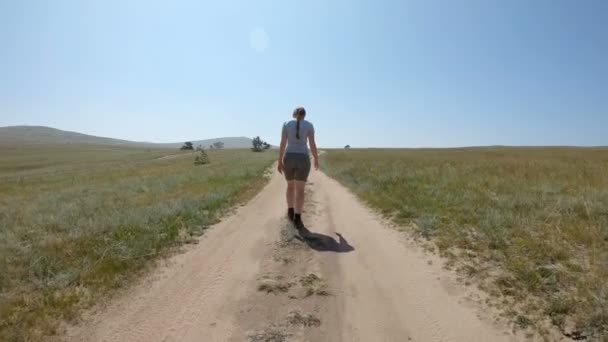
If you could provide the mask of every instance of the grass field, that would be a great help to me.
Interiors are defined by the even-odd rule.
[[[179,151],[66,145],[58,146],[16,146],[0,145],[0,341],[35,341],[57,332],[59,321],[76,319],[80,312],[142,272],[151,260],[181,244],[191,242],[232,206],[253,196],[265,183],[264,172],[276,157],[275,153],[253,153],[247,150],[208,151],[211,164],[194,167],[192,153],[161,158]]]
[[[453,267],[477,282],[483,289],[493,295],[492,303],[498,305],[517,326],[542,328],[549,321],[570,336],[585,336],[591,339],[608,340],[608,148],[498,148],[401,150],[333,150],[323,155],[323,169],[353,191],[372,206],[421,238],[430,240]]]

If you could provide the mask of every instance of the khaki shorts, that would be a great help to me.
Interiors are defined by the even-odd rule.
[[[284,167],[284,171],[285,179],[288,181],[296,180],[297,181],[307,181],[310,171],[311,167],[311,163],[308,154],[298,153],[286,153],[283,160]]]

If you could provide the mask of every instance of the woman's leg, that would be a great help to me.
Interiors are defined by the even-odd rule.
[[[290,180],[292,181],[287,181],[287,185],[286,198],[288,208],[295,208],[296,181]]]
[[[306,182],[304,181],[294,181],[295,191],[295,213],[297,214],[301,214],[303,210],[305,193],[305,186]]]
[[[296,228],[300,229],[304,227],[301,219],[301,215],[303,211],[305,196],[305,189],[306,181],[308,177],[310,170],[310,160],[308,155],[303,155],[298,157],[296,170],[295,175],[295,206],[294,221]]]
[[[284,168],[283,172],[287,182],[286,197],[286,202],[288,207],[287,214],[288,219],[292,221],[294,220],[295,213],[294,205],[295,207],[295,182],[294,180],[295,176],[295,172],[294,161],[293,156],[285,155],[283,160]]]

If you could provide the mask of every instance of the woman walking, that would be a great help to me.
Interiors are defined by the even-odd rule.
[[[304,227],[301,217],[304,204],[305,185],[311,168],[308,146],[309,143],[314,159],[314,166],[317,171],[319,167],[317,147],[315,142],[314,129],[313,124],[305,119],[306,113],[304,107],[298,107],[293,112],[293,120],[287,122],[283,124],[278,163],[278,171],[284,174],[287,184],[286,198],[288,210],[287,214],[289,219],[294,223],[295,227],[299,230]]]

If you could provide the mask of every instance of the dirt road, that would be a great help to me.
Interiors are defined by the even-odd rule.
[[[254,199],[208,231],[195,246],[184,253],[171,258],[167,264],[98,313],[88,318],[82,326],[70,329],[68,339],[74,341],[328,341],[512,341],[516,337],[489,322],[489,313],[467,299],[471,291],[453,280],[453,275],[442,269],[441,261],[404,240],[404,235],[389,228],[341,185],[319,172],[313,172],[310,182],[304,220],[312,236],[305,242],[293,237],[294,232],[284,217],[284,183],[280,175],[274,173],[270,182]]]

